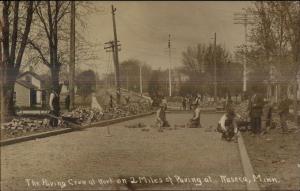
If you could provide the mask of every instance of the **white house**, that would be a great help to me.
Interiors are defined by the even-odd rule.
[[[19,75],[16,81],[15,86],[15,101],[17,106],[25,107],[40,106],[42,105],[44,98],[43,100],[44,93],[42,85],[43,85],[43,82],[39,75],[31,71],[27,71]]]

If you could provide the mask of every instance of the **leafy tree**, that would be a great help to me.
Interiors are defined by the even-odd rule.
[[[141,65],[142,75],[142,79],[143,87],[146,87],[147,82],[149,81],[150,75],[152,70],[151,67],[145,64],[142,64],[142,62],[136,59],[128,59],[130,60],[123,61],[120,65],[120,75],[121,87],[137,92],[141,91],[140,90],[140,67]]]
[[[254,8],[249,10],[254,14],[254,26],[250,35],[250,41],[254,44],[250,47],[250,51],[247,55],[252,56],[247,58],[252,64],[252,70],[257,73],[261,71],[260,68],[267,68],[266,72],[260,75],[264,75],[266,79],[271,80],[272,73],[274,74],[273,70],[275,66],[277,76],[274,77],[281,82],[287,83],[292,82],[294,86],[294,94],[295,120],[297,117],[297,85],[295,84],[297,76],[300,72],[300,1],[259,1],[254,3]],[[253,57],[256,51],[262,53],[259,57]],[[252,63],[260,63],[259,65]]]
[[[214,79],[214,67],[215,69],[214,58],[216,54],[217,81],[218,91],[218,96],[224,96],[225,92],[230,90],[230,82],[234,81],[238,86],[241,80],[237,79],[240,77],[240,65],[229,61],[230,57],[229,53],[224,48],[219,45],[216,46],[216,53],[214,53],[214,46],[212,45],[199,44],[194,47],[190,46],[182,53],[183,59],[182,58],[183,65],[181,72],[189,76],[189,80],[182,84],[181,93],[182,95],[185,92],[189,94],[195,94],[199,93],[202,94],[207,93],[213,95],[214,87],[213,89]],[[238,72],[234,75],[231,75],[233,72]]]

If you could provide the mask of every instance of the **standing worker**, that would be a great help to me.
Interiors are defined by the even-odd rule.
[[[68,94],[65,99],[65,109],[68,111],[70,111],[70,94]]]
[[[269,100],[265,99],[264,102],[263,110],[262,115],[262,132],[260,133],[264,134],[268,132],[271,127],[272,119],[272,102]]]
[[[263,100],[261,95],[256,93],[255,92],[251,99],[250,104],[250,111],[251,125],[252,131],[255,135],[256,134],[260,133],[261,129],[261,118],[263,110]]]
[[[54,116],[54,117],[58,117],[59,115],[59,98],[57,92],[54,90],[53,89],[50,95],[49,104],[50,110],[50,114]],[[52,127],[56,127],[58,124],[58,120],[59,119],[51,117],[53,118],[50,119],[50,124]]]
[[[278,112],[280,117],[280,123],[282,130],[283,133],[287,133],[288,132],[287,121],[288,116],[289,112],[289,106],[291,105],[291,101],[287,98],[287,95],[283,95],[283,97],[279,104],[278,110],[280,111]]]
[[[109,104],[110,108],[113,108],[113,97],[114,96],[110,95],[110,99]]]
[[[185,97],[183,97],[182,102],[182,106],[183,110],[186,110],[186,101]]]

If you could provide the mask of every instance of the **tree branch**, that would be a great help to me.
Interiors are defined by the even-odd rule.
[[[57,22],[61,22],[59,21],[68,13],[70,13],[70,11],[68,11],[70,4],[70,2],[68,2],[68,3],[64,8],[63,10],[62,8],[61,14],[57,16]]]
[[[33,11],[33,3],[34,2],[30,1],[28,3],[27,13],[27,17],[24,32],[24,36],[23,34],[22,39],[20,47],[17,58],[15,64],[16,64],[15,69],[17,71],[19,71],[20,66],[22,59],[25,48],[27,43],[28,37],[30,30],[32,21]]]
[[[51,68],[51,66],[49,62],[45,57],[41,50],[41,48],[36,45],[32,40],[31,41],[29,38],[27,43],[31,45],[31,47],[37,51],[40,56],[40,57],[43,61],[43,62],[47,67]]]
[[[49,40],[50,38],[50,33],[48,29],[47,25],[42,13],[41,9],[39,5],[37,5],[37,9],[35,10],[37,10],[37,14],[39,17],[44,27],[44,29]]]

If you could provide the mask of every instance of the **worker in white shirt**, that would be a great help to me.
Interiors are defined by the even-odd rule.
[[[97,100],[96,95],[95,93],[92,93],[92,97],[91,108],[95,108],[95,109],[99,110],[99,112],[103,114],[103,108],[102,108]]]
[[[60,116],[59,115],[59,99],[58,94],[54,91],[56,90],[52,90],[51,95],[50,93],[49,104],[50,110],[50,114],[56,117]],[[58,124],[58,119],[54,118],[51,118],[50,120],[50,124],[52,127],[56,127]]]
[[[232,108],[228,108],[226,113],[223,115],[219,121],[217,130],[221,133],[222,133],[222,139],[224,139],[228,141],[231,141],[234,136],[234,141],[237,141],[238,128],[237,123],[237,119],[239,116],[235,114],[234,110]]]

